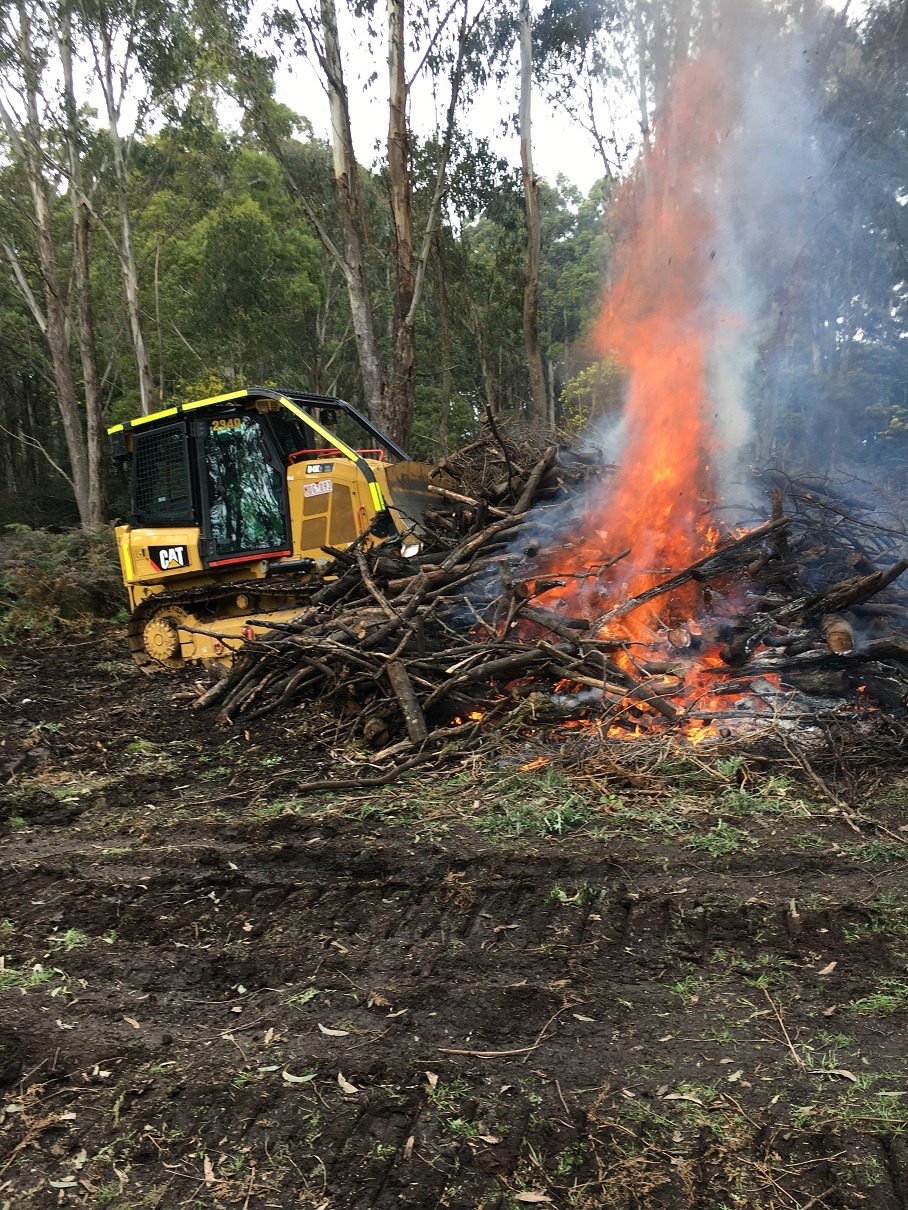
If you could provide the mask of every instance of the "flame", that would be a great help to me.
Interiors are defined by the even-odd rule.
[[[678,72],[670,105],[620,194],[616,208],[617,224],[624,237],[614,260],[615,274],[591,338],[598,354],[614,358],[623,368],[628,385],[623,417],[627,442],[610,492],[592,501],[574,531],[584,536],[569,546],[570,569],[564,566],[565,552],[549,559],[543,569],[548,605],[595,621],[594,635],[625,644],[610,657],[638,682],[641,658],[677,647],[684,666],[679,677],[655,676],[645,683],[662,694],[668,688],[684,734],[692,744],[719,734],[707,713],[728,711],[729,698],[715,695],[717,666],[728,670],[718,653],[718,641],[707,642],[698,620],[706,610],[700,587],[693,582],[612,618],[610,611],[717,548],[723,533],[713,514],[716,493],[713,471],[720,448],[715,422],[721,402],[711,399],[710,360],[719,330],[737,325],[736,317],[717,313],[711,289],[715,229],[710,204],[718,176],[723,137],[733,123],[737,105],[733,81],[719,54],[708,54]],[[622,703],[633,708],[630,720],[657,715],[639,695]],[[628,727],[614,725],[607,735],[628,737]],[[572,574],[553,586],[550,580],[569,570]],[[681,721],[695,707],[700,718]]]
[[[617,273],[592,334],[599,355],[612,355],[625,370],[628,391],[624,411],[627,443],[612,492],[592,505],[579,530],[588,536],[575,551],[577,559],[588,569],[629,547],[629,560],[617,564],[608,596],[633,596],[652,586],[664,572],[688,566],[715,546],[721,533],[708,514],[715,495],[711,468],[717,445],[709,383],[709,353],[717,325],[734,319],[713,314],[709,298],[710,246],[715,226],[709,207],[710,183],[716,177],[720,135],[734,109],[719,55],[707,55],[678,72],[671,106],[622,190],[616,209],[618,225],[629,233],[616,256]],[[671,603],[689,617],[697,595],[690,589],[674,595]],[[596,596],[602,586],[599,577],[582,581],[581,595]],[[637,639],[644,624],[635,621],[630,627]]]
[[[518,767],[520,772],[526,772],[546,765],[550,763],[550,759],[546,757],[539,757]]]

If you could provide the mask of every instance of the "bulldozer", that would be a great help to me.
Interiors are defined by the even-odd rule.
[[[264,624],[288,622],[308,604],[313,578],[331,562],[330,550],[392,542],[402,558],[420,553],[423,517],[430,502],[428,465],[409,460],[405,452],[347,402],[334,397],[255,386],[176,406],[108,428],[113,458],[131,477],[131,518],[115,529],[123,580],[130,600],[129,646],[136,663],[146,672],[192,664],[230,663],[238,650],[264,630]]]

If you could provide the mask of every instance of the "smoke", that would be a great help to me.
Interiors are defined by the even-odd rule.
[[[793,331],[803,333],[818,323],[808,296],[812,265],[824,254],[821,235],[836,204],[832,167],[833,136],[822,121],[813,78],[819,28],[794,30],[755,0],[725,3],[715,37],[696,59],[678,68],[664,112],[657,116],[652,145],[645,149],[619,200],[615,221],[623,239],[616,258],[615,279],[593,337],[600,354],[614,353],[627,373],[623,469],[608,509],[613,518],[642,509],[685,535],[685,542],[661,543],[664,555],[695,555],[705,499],[724,503],[747,503],[751,490],[746,463],[772,456],[780,416],[792,407],[777,369]],[[806,447],[823,422],[819,413],[804,433]],[[649,483],[655,461],[663,483],[661,491]]]
[[[761,7],[738,5],[730,8],[722,33],[720,60],[734,82],[738,112],[735,124],[722,136],[711,202],[714,233],[704,295],[707,322],[712,321],[706,390],[712,405],[717,441],[717,485],[721,499],[731,500],[745,482],[742,472],[745,458],[768,454],[774,417],[764,377],[762,396],[754,374],[759,364],[775,357],[791,323],[806,321],[789,313],[798,306],[798,277],[822,231],[823,221],[834,205],[831,154],[832,137],[820,115],[810,70],[817,49],[818,29],[785,32]]]

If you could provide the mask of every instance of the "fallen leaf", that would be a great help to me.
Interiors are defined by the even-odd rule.
[[[273,1027],[269,1027],[264,1036],[263,1042],[266,1047],[269,1046],[273,1039],[275,1034],[275,1031]]]
[[[237,993],[241,995],[246,994],[247,989],[243,984],[238,984],[236,988]]]
[[[521,1203],[540,1204],[551,1204],[551,1198],[544,1194],[539,1192],[523,1192],[514,1195],[514,1200]]]
[[[740,1069],[730,1074],[727,1077],[728,1082],[736,1082],[740,1081],[743,1075],[743,1071],[744,1070]]]
[[[818,972],[818,976],[828,976],[834,971],[837,966],[837,961],[834,960]]]
[[[667,1093],[663,1099],[667,1101],[681,1101],[693,1103],[702,1106],[703,1104],[701,1099],[694,1095],[675,1093]]]
[[[130,1024],[133,1028],[137,1030],[141,1028],[140,1023],[135,1018],[128,1016],[123,1016],[123,1020]]]
[[[238,865],[230,861],[227,862],[229,868],[233,870],[237,870],[239,869]]]
[[[846,1069],[837,1068],[833,1069],[811,1069],[811,1074],[817,1074],[841,1077],[853,1083],[857,1083],[858,1079],[852,1072]]]
[[[83,1147],[72,1160],[72,1165],[75,1169],[80,1170],[88,1160],[88,1154],[87,1152]]]
[[[437,1074],[431,1071],[426,1071],[425,1074],[430,1088],[433,1089],[437,1086],[439,1078]]]
[[[580,1014],[573,1013],[574,1018],[581,1022],[590,1023],[594,1023],[595,1019],[591,1017]]]
[[[338,1084],[345,1094],[355,1094],[359,1092],[358,1088],[344,1077],[343,1073],[339,1072],[337,1078]]]
[[[415,1136],[411,1135],[407,1140],[403,1152],[403,1159],[408,1161],[411,1157],[415,1143]]]
[[[294,1084],[302,1084],[312,1081],[315,1077],[315,1073],[299,1076],[294,1075],[285,1069],[282,1074],[283,1079],[289,1083]]]
[[[59,1181],[50,1181],[49,1184],[51,1188],[63,1190],[77,1187],[77,1180],[74,1178],[69,1178]]]
[[[823,1010],[823,1017],[830,1017],[834,1015],[837,1010],[837,1005],[833,1005]]]
[[[501,1138],[493,1135],[478,1135],[480,1140],[490,1145],[495,1145],[501,1142]]]
[[[215,1182],[215,1175],[213,1166],[208,1156],[205,1156],[203,1162],[204,1179],[207,1186],[212,1186]]]
[[[77,1114],[74,1112],[64,1112],[59,1115],[59,1121],[72,1121],[77,1119]]]
[[[329,1028],[318,1022],[318,1028],[321,1033],[328,1036],[337,1037],[348,1036],[349,1031],[345,1030],[340,1030]]]
[[[243,1013],[243,1006],[233,1006],[230,1011],[233,1013]]]
[[[272,1065],[267,1065],[258,1067],[257,1070],[260,1073],[269,1073],[274,1071],[279,1070],[279,1065],[274,1064]]]

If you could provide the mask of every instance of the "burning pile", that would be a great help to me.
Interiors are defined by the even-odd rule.
[[[803,694],[821,695],[823,706],[879,702],[889,707],[908,699],[907,595],[893,584],[908,565],[897,553],[904,534],[880,528],[856,500],[844,501],[820,482],[787,481],[772,488],[775,518],[749,531],[717,533],[709,550],[676,573],[620,578],[627,548],[590,559],[587,500],[602,495],[615,472],[595,456],[556,446],[537,452],[490,437],[443,465],[458,490],[442,487],[426,552],[407,561],[387,549],[337,551],[306,612],[248,645],[229,675],[209,689],[198,705],[219,704],[224,719],[248,722],[297,705],[322,706],[327,728],[343,720],[372,747],[379,782],[506,717],[586,727],[604,737],[636,736],[672,729],[686,743],[735,731],[738,719],[762,725],[788,717],[808,721],[816,709]]]

